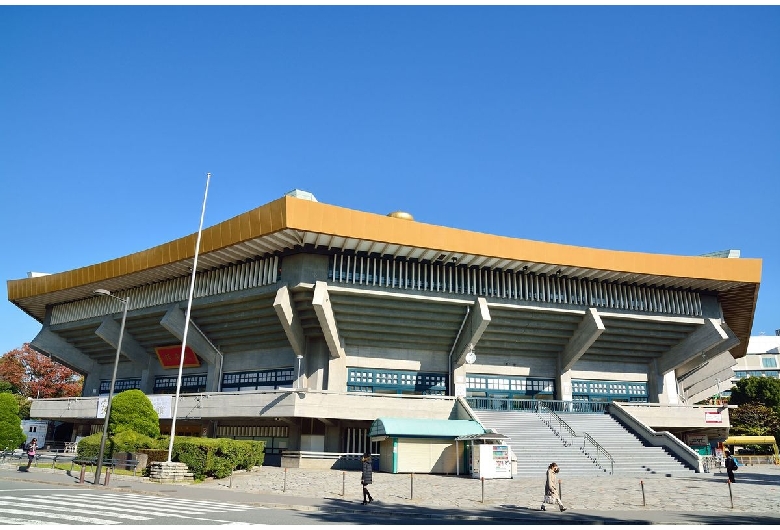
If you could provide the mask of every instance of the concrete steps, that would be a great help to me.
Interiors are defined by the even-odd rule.
[[[517,458],[517,476],[544,477],[548,464],[555,461],[567,476],[592,476],[604,473],[581,451],[579,441],[567,445],[550,429],[536,413],[511,411],[475,411],[483,426],[494,429],[499,433],[510,437],[508,443]]]
[[[637,475],[662,474],[668,476],[688,476],[695,473],[660,447],[647,446],[608,414],[557,413],[579,435],[567,446],[543,420],[541,415],[534,412],[475,410],[476,414],[483,426],[509,437],[508,443],[517,458],[517,476],[543,476],[549,463],[556,462],[566,476],[585,476],[602,475],[610,471],[609,463],[603,457],[599,458],[602,468],[596,465],[592,447],[584,442],[583,434],[587,433],[613,457],[614,463],[612,470],[615,475]]]
[[[696,472],[669,454],[664,448],[647,445],[611,416],[607,414],[591,414],[559,413],[558,415],[578,433],[586,432],[614,458],[614,473],[624,475],[662,474],[672,476],[687,476]]]

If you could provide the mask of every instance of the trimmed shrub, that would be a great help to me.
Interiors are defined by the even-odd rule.
[[[21,427],[21,418],[18,416],[19,408],[17,401],[13,395],[9,393],[0,393],[0,450],[7,448],[13,449],[19,448],[22,443],[26,441],[26,437]]]
[[[160,441],[141,434],[130,431],[124,431],[112,436],[107,439],[104,454],[104,458],[111,458],[114,453],[137,452],[141,449],[156,449],[160,447]],[[99,451],[100,442],[102,437],[102,433],[95,433],[80,440],[77,449],[77,458],[82,459],[86,459],[97,458]]]
[[[160,437],[159,420],[158,415],[149,399],[141,390],[132,389],[118,393],[112,400],[111,411],[109,419],[109,433],[113,435],[126,431],[132,431],[153,438]]]
[[[186,463],[196,479],[200,480],[208,476],[216,478],[223,478],[228,476],[236,469],[250,469],[254,466],[262,465],[264,458],[264,450],[265,442],[259,441],[237,440],[222,438],[177,437],[174,441],[173,454],[173,460]]]

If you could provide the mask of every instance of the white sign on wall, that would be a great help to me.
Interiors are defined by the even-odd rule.
[[[157,413],[159,419],[168,419],[172,418],[172,395],[147,395],[154,409]],[[105,418],[106,412],[108,405],[108,396],[98,397],[96,417],[99,418]]]
[[[719,412],[711,412],[705,411],[705,423],[721,423],[723,422],[721,413]]]
[[[455,396],[466,397],[467,395],[467,387],[465,383],[455,383]]]

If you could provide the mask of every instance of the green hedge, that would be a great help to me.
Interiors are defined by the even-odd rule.
[[[249,469],[263,464],[265,442],[259,441],[235,440],[223,438],[175,437],[173,451],[173,460],[186,463],[197,479],[201,479],[207,476],[222,478],[229,476],[236,469]]]
[[[186,463],[196,479],[200,480],[206,477],[223,478],[228,476],[236,469],[247,469],[264,464],[264,441],[235,440],[224,438],[179,437],[174,438],[172,460]],[[149,463],[156,461],[167,461],[169,442],[169,437],[153,439],[131,431],[125,431],[110,437],[107,441],[103,457],[109,458],[116,452],[138,452],[147,454]],[[80,440],[77,451],[77,458],[97,458],[102,433],[96,433]]]

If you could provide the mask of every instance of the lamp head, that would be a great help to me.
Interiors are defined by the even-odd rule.
[[[93,292],[93,294],[101,296],[110,296],[111,294],[111,292],[105,289],[95,289]]]

